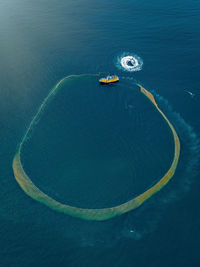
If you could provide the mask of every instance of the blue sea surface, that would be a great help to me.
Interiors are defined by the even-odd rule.
[[[200,218],[199,206],[200,168],[200,82],[199,78],[200,62],[200,24],[199,20],[200,2],[196,0],[168,1],[132,1],[80,1],[48,0],[39,1],[10,0],[0,3],[0,120],[1,154],[0,169],[1,174],[0,207],[0,266],[66,266],[70,267],[89,266],[139,266],[163,266],[199,266]],[[166,123],[150,102],[140,93],[136,84],[139,83],[153,93],[158,104],[174,126],[179,136],[181,144],[180,160],[174,178],[159,192],[137,209],[121,216],[104,222],[83,221],[54,211],[30,198],[24,193],[15,180],[12,169],[12,161],[18,146],[27,128],[42,102],[56,83],[68,75],[84,73],[100,74],[100,77],[109,74],[117,74],[120,79],[119,83],[108,86],[101,86],[98,82],[99,76],[83,77],[70,83],[63,83],[62,87],[48,104],[32,130],[22,150],[22,160],[25,171],[36,185],[45,193],[57,200],[70,205],[86,208],[100,208],[118,205],[133,198],[155,184],[170,167],[173,157],[173,137]],[[136,72],[129,72],[120,67],[119,58],[128,54],[139,56],[143,62],[141,70]]]

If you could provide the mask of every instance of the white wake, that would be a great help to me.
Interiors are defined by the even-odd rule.
[[[118,56],[117,64],[118,68],[122,69],[122,70],[131,72],[140,71],[142,68],[143,64],[143,60],[138,56],[134,54],[134,55],[129,54],[127,53],[123,53],[119,58]]]

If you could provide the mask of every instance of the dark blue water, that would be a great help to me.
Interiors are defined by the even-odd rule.
[[[0,266],[188,266],[198,266],[199,262],[200,220],[199,205],[199,140],[200,84],[199,80],[200,54],[199,18],[200,6],[199,1],[100,1],[36,1],[10,0],[0,4],[0,32],[1,36],[0,49],[0,102],[1,150],[0,233]],[[65,84],[43,112],[23,150],[22,158],[25,169],[35,184],[52,197],[63,202],[82,207],[108,207],[122,203],[142,192],[158,180],[170,166],[173,154],[173,142],[171,134],[165,123],[147,99],[140,94],[135,84],[136,80],[153,92],[159,105],[176,128],[181,142],[181,153],[179,166],[173,180],[161,191],[137,210],[106,222],[92,222],[82,221],[53,211],[26,196],[15,181],[12,171],[12,160],[18,144],[37,109],[51,88],[62,78],[70,74],[95,73],[117,73],[120,78],[120,83],[110,87],[101,87],[98,83],[98,78],[93,77],[80,79],[69,85]],[[117,67],[117,58],[124,53],[137,54],[144,62],[142,70],[138,72],[126,72]],[[187,91],[196,94],[191,96]]]

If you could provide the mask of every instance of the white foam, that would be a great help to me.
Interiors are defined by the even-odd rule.
[[[118,62],[117,66],[121,69],[123,70],[132,72],[139,71],[141,70],[143,65],[143,61],[139,56],[135,55],[133,55],[124,53],[119,57],[118,58]]]

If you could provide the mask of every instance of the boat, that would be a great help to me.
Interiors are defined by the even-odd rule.
[[[106,77],[104,77],[100,79],[99,78],[99,82],[102,84],[109,84],[114,83],[119,81],[119,77],[116,75],[111,75],[113,76],[109,75]]]

